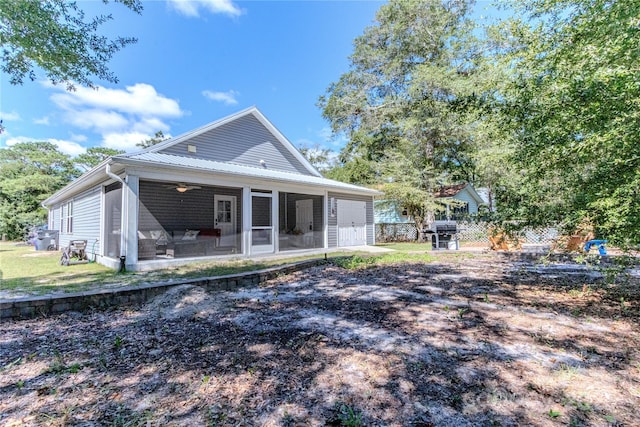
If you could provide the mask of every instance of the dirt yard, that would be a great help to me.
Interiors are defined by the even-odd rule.
[[[73,425],[82,426],[530,426],[640,426],[640,319],[637,274],[624,277],[615,285],[601,274],[576,264],[536,264],[511,260],[501,255],[483,255],[439,256],[437,262],[349,270],[329,265],[282,277],[255,288],[209,293],[191,286],[178,287],[143,306],[4,323],[0,329],[0,426]]]

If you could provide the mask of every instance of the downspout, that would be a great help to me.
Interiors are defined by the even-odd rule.
[[[121,237],[120,248],[120,257],[119,257],[121,264],[120,269],[122,269],[123,258],[126,254],[126,236],[123,231],[124,231],[123,224],[126,224],[128,220],[128,210],[124,209],[124,205],[121,199],[121,214],[122,216],[121,220],[120,233]],[[108,162],[106,165],[105,172],[109,177],[119,182],[123,185],[123,190],[127,183],[119,176],[111,172],[110,164]]]
[[[122,178],[115,174],[111,172],[110,164],[108,163],[107,162],[105,171],[108,176],[117,181],[118,181],[124,185],[125,185],[125,182]]]

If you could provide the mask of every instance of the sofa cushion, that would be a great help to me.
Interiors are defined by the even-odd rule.
[[[182,238],[182,240],[196,240],[199,232],[199,230],[187,230]]]
[[[167,233],[163,230],[151,230],[150,232],[149,230],[150,237],[156,240],[158,244],[165,244],[169,241],[171,240],[171,239]]]

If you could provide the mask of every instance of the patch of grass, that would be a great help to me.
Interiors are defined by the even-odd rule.
[[[375,245],[377,246],[398,251],[431,251],[432,247],[431,243],[404,242],[390,242],[388,243],[379,243]]]
[[[141,427],[153,425],[152,420],[152,412],[147,410],[145,411],[136,411],[128,407],[124,404],[118,403],[111,403],[104,413],[103,417],[107,425],[114,427]]]
[[[560,363],[559,368],[558,366],[558,371],[560,375],[561,376],[567,380],[571,380],[577,375],[579,370],[577,367],[564,363]]]
[[[17,293],[24,293],[34,295],[41,295],[54,292],[80,292],[98,288],[108,285],[113,287],[124,286],[132,286],[157,281],[226,275],[258,270],[310,259],[318,259],[319,255],[313,255],[257,261],[241,260],[220,262],[216,261],[197,262],[161,270],[142,272],[128,272],[123,274],[96,263],[80,264],[68,266],[58,265],[61,253],[57,251],[35,251],[34,247],[12,242],[0,242],[0,289]]]
[[[547,415],[552,418],[556,418],[560,416],[561,414],[560,412],[553,409],[550,409]]]
[[[45,373],[52,373],[60,375],[65,373],[74,374],[78,373],[83,367],[78,363],[74,363],[70,365],[65,364],[62,356],[58,353],[57,353],[54,360],[45,371]]]
[[[174,280],[228,275],[259,270],[306,260],[317,259],[323,255],[316,254],[296,257],[255,260],[230,260],[220,261],[210,260],[182,265],[154,271],[121,273],[96,263],[81,264],[69,266],[59,266],[60,252],[35,251],[33,247],[9,242],[0,242],[0,280],[2,290],[33,295],[41,295],[54,292],[79,292],[108,287],[134,286],[149,283]],[[407,243],[380,244],[395,251],[376,255],[365,253],[343,252],[333,252],[329,260],[339,266],[349,269],[367,268],[376,265],[386,265],[402,263],[428,263],[436,261],[440,256],[455,257],[473,257],[468,253],[433,253],[429,244]]]
[[[114,349],[117,350],[118,350],[123,346],[124,342],[123,338],[121,336],[117,335],[116,336],[114,340]]]
[[[364,425],[362,418],[362,414],[357,410],[351,406],[343,403],[336,403],[335,408],[337,420],[341,426],[348,427],[359,427]]]
[[[62,289],[66,292],[80,291],[86,289],[85,283],[102,282],[112,280],[117,274],[116,272],[96,263],[80,264],[66,267],[59,265],[61,253],[57,251],[35,251],[34,247],[12,242],[0,242],[0,263],[2,270],[0,277],[2,290],[10,290],[38,294],[42,294]]]
[[[429,263],[435,261],[435,257],[429,254],[415,254],[403,252],[391,252],[380,255],[356,255],[336,258],[331,261],[335,264],[340,267],[352,270],[370,267],[376,265],[385,265],[401,263]]]

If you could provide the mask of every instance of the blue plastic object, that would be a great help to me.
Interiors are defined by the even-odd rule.
[[[607,240],[591,240],[586,242],[584,249],[585,252],[589,252],[590,250],[593,246],[597,246],[600,255],[607,255],[607,251],[606,250],[605,245],[607,242]]]

